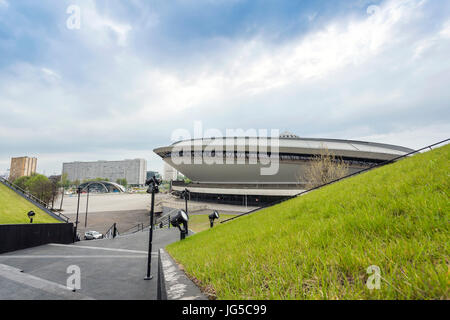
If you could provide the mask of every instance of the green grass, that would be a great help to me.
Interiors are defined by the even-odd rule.
[[[214,293],[218,299],[449,299],[449,177],[450,144],[438,149],[353,177],[283,203],[217,226],[213,229],[198,233],[181,241],[168,246],[167,250],[206,291]],[[369,290],[366,285],[369,275],[366,270],[371,264],[381,268],[380,290]]]
[[[20,224],[29,223],[29,219],[27,213],[32,210],[36,213],[32,223],[58,223],[59,221],[55,219],[43,211],[2,184],[0,184],[0,224]]]
[[[210,228],[210,224],[208,215],[206,214],[197,214],[195,215],[193,214],[189,216],[189,229],[195,232],[200,232],[206,230]],[[220,214],[220,218],[214,222],[214,226],[216,226],[222,221],[232,217],[236,215],[234,214]]]

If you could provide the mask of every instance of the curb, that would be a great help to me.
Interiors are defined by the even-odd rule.
[[[165,250],[159,248],[158,263],[157,300],[209,300],[200,290],[186,275],[178,266]]]

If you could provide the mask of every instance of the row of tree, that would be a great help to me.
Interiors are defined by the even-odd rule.
[[[61,176],[61,180],[57,179],[51,179],[41,174],[34,174],[30,176],[25,176],[17,178],[13,183],[18,187],[24,191],[29,193],[40,200],[48,204],[51,202],[53,203],[56,197],[63,187],[64,190],[80,185],[80,180],[70,181],[67,177],[66,173]],[[123,179],[117,179],[117,183],[127,188],[127,181],[124,177]],[[108,181],[108,179],[100,178],[85,180],[81,183],[92,181]]]

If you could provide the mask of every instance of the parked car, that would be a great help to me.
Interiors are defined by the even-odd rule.
[[[87,240],[91,240],[102,239],[104,235],[96,231],[87,231],[86,233],[85,231],[84,239]]]

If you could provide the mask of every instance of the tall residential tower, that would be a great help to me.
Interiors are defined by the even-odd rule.
[[[16,179],[23,176],[30,176],[35,173],[36,173],[37,159],[38,158],[33,158],[25,156],[23,157],[19,157],[11,158],[10,172],[9,179],[12,182]]]

